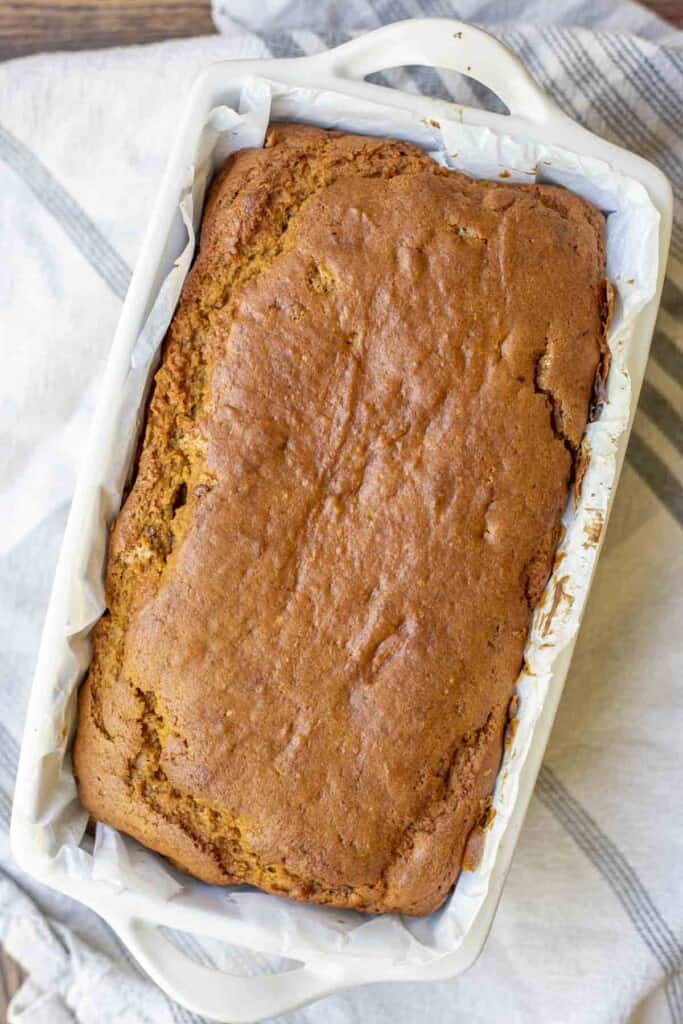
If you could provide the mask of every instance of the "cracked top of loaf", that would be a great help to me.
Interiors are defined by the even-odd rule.
[[[468,836],[487,812],[533,608],[548,579],[597,371],[606,365],[604,218],[593,206],[561,188],[475,181],[442,168],[411,144],[289,125],[271,127],[263,149],[241,151],[229,159],[210,190],[197,257],[169,330],[151,398],[135,480],[111,535],[107,573],[107,610],[94,631],[94,658],[81,692],[75,763],[82,801],[94,816],[132,835],[200,879],[221,884],[247,882],[274,892],[339,907],[424,914],[440,906],[461,869]]]

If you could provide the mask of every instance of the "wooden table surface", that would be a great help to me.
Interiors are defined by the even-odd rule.
[[[210,0],[158,0],[151,2],[140,0],[16,0],[11,2],[0,1],[0,60],[45,50],[95,48],[214,33],[210,10]],[[647,4],[665,18],[683,28],[683,0],[646,0]]]
[[[210,11],[210,0],[159,0],[149,3],[144,0],[89,0],[83,3],[72,0],[0,0],[0,61],[40,51],[98,48],[209,34],[214,32]],[[0,1022],[5,1021],[7,1003],[22,981],[22,973],[0,947]],[[671,23],[683,28],[683,0],[645,0],[646,4]]]

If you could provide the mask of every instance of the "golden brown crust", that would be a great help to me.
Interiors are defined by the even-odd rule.
[[[549,577],[572,469],[604,347],[604,221],[595,208],[560,188],[475,182],[443,169],[410,144],[283,125],[270,131],[265,149],[239,152],[226,163],[209,196],[198,256],[169,332],[150,407],[137,478],[113,531],[108,562],[108,612],[95,629],[93,666],[81,693],[75,760],[82,801],[89,810],[210,883],[248,882],[296,898],[375,912],[429,913],[442,902],[458,875],[468,834],[485,812],[500,759],[507,713],[522,659],[531,613]]]

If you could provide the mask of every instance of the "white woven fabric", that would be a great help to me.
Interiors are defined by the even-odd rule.
[[[0,518],[0,629],[2,633],[0,779],[0,940],[30,976],[11,1005],[13,1024],[137,1024],[195,1020],[143,977],[106,926],[94,914],[22,877],[11,862],[6,832],[22,720],[59,543],[103,364],[184,99],[193,76],[210,60],[309,52],[384,22],[422,14],[455,16],[488,24],[519,53],[567,112],[604,135],[658,162],[672,180],[678,197],[672,261],[642,399],[594,589],[546,760],[489,942],[474,969],[450,983],[370,987],[329,998],[286,1018],[293,1022],[492,1022],[560,1024],[683,1022],[683,847],[681,743],[683,728],[683,262],[683,43],[681,35],[632,3],[513,0],[351,0],[336,7],[316,0],[227,0],[214,6],[222,36],[106,52],[37,56],[0,65],[0,307],[3,371],[0,381]],[[423,71],[387,74],[392,83],[476,102],[482,97],[452,75]],[[265,958],[185,937],[184,949],[203,961],[250,972],[268,970]]]

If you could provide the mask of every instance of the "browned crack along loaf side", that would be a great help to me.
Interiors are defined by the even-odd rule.
[[[221,884],[248,882],[277,893],[339,907],[424,914],[439,907],[458,875],[468,834],[487,811],[533,608],[549,576],[578,444],[584,431],[596,371],[604,360],[604,220],[592,206],[560,188],[476,182],[443,169],[412,145],[291,125],[271,128],[265,148],[231,156],[210,191],[197,258],[170,328],[152,396],[136,479],[112,533],[107,570],[107,611],[94,631],[94,659],[81,692],[75,763],[82,801],[94,816],[134,836],[199,878]]]

